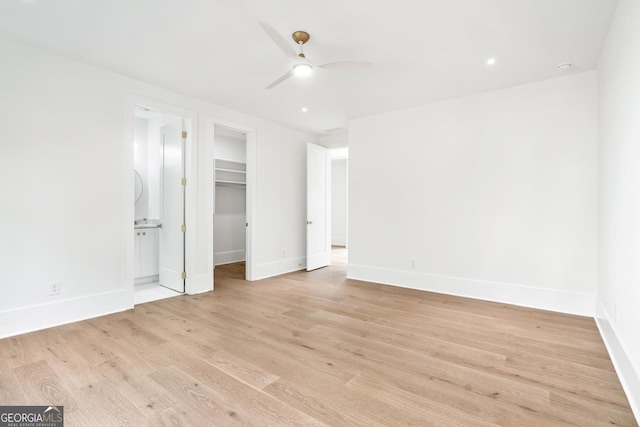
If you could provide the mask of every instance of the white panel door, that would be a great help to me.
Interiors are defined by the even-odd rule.
[[[183,126],[181,120],[161,127],[162,146],[161,215],[162,226],[159,233],[159,281],[161,285],[180,292],[185,292],[185,282],[181,275],[185,270],[184,248],[185,242],[185,233],[181,230],[185,222],[185,191],[182,181],[184,174],[184,141],[182,137]]]
[[[308,142],[307,149],[307,271],[331,265],[331,156],[329,150]]]

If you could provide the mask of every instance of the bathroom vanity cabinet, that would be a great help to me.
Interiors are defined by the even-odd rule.
[[[135,254],[135,266],[134,279],[151,276],[157,276],[159,273],[159,243],[158,239],[159,237],[158,228],[134,228]]]

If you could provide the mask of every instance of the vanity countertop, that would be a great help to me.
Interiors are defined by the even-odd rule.
[[[161,228],[161,224],[137,224],[139,225],[134,225],[134,229],[142,229],[157,228]]]
[[[151,219],[140,219],[138,220],[134,220],[134,229],[143,229],[156,228],[160,228],[163,226],[162,225],[159,220]]]

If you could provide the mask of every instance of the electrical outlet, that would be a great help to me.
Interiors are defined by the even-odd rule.
[[[410,259],[410,268],[416,268],[416,262],[413,258],[411,261]]]
[[[59,281],[49,282],[49,295],[51,296],[60,294],[60,290],[61,284]]]
[[[284,248],[282,251],[282,258],[286,258],[286,251]]]

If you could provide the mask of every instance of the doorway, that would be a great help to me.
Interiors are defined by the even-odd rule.
[[[331,150],[332,163],[331,170],[331,227],[332,263],[334,261],[346,265],[348,257],[348,147],[336,148]]]
[[[247,138],[244,132],[218,125],[214,125],[214,140],[213,153],[215,190],[214,191],[214,266],[234,264],[236,271],[244,270],[243,279],[246,279],[247,240]]]
[[[136,198],[134,208],[134,304],[180,295],[185,292],[185,233],[186,229],[185,206],[185,160],[186,140],[189,133],[189,122],[187,118],[164,111],[137,104],[135,108],[134,153],[134,163],[136,182]]]
[[[348,147],[326,148],[308,142],[307,150],[307,272],[330,265],[335,261],[346,266],[348,251]]]
[[[327,148],[311,143],[307,143],[307,234],[307,263],[306,270],[310,271],[331,265],[331,156],[331,152]]]

